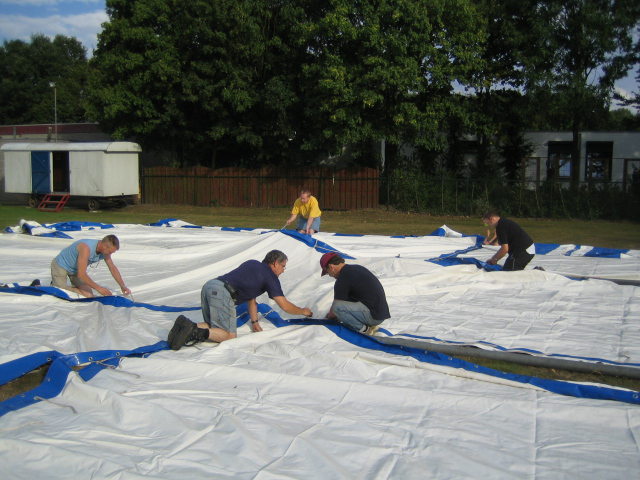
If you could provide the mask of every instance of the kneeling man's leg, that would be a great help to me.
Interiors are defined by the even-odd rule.
[[[225,340],[236,338],[237,334],[237,320],[235,304],[230,293],[225,287],[222,281],[215,279],[206,283],[202,289],[201,296],[202,311],[205,322],[197,324],[199,328],[207,328],[209,331],[208,339],[215,342],[219,343]]]
[[[368,327],[380,325],[381,321],[373,319],[370,311],[365,305],[360,302],[351,302],[340,300],[335,300],[332,307],[335,314],[339,320],[349,328],[358,332],[365,331]]]

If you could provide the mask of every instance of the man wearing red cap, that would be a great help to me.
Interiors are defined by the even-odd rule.
[[[322,275],[328,274],[336,280],[334,287],[334,300],[329,312],[326,316],[327,319],[336,319],[352,330],[371,335],[377,331],[381,323],[390,317],[389,310],[384,290],[379,280],[367,269],[360,265],[347,265],[342,257],[334,252],[328,252],[321,257],[320,264],[322,271]]]

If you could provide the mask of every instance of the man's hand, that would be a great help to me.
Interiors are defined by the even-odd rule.
[[[253,333],[254,332],[258,332],[263,331],[263,329],[259,323],[259,321],[257,320],[255,321],[251,321],[251,325]]]
[[[125,295],[129,295],[131,294],[131,290],[127,287],[124,284],[121,288],[122,293]]]
[[[108,289],[100,286],[95,290],[98,291],[101,295],[106,296],[112,296],[112,292]]]
[[[496,260],[492,258],[487,261],[487,264],[491,265],[495,265],[497,264],[497,260]]]
[[[304,308],[302,309],[304,317],[312,317],[313,315],[312,311],[308,308]]]

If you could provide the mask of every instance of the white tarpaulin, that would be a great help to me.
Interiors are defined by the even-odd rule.
[[[640,403],[637,392],[506,375],[435,354],[393,347],[335,325],[295,321],[264,295],[259,298],[264,333],[250,333],[246,314],[239,316],[238,338],[219,345],[207,343],[173,352],[163,342],[179,313],[201,322],[199,303],[201,285],[249,259],[261,260],[272,248],[284,251],[290,259],[280,279],[287,299],[323,318],[332,302],[333,279],[320,276],[319,257],[334,248],[375,273],[384,286],[392,316],[377,335],[469,344],[491,349],[527,350],[533,353],[640,366],[640,287],[598,279],[576,280],[571,275],[640,281],[640,251],[618,252],[579,246],[537,246],[541,252],[524,272],[487,271],[482,266],[496,248],[480,248],[476,237],[463,237],[443,227],[443,236],[411,237],[351,236],[322,233],[309,238],[278,231],[193,227],[175,220],[152,226],[116,225],[111,228],[82,225],[80,230],[57,229],[67,238],[38,236],[53,230],[27,223],[30,232],[0,235],[0,282],[9,285],[0,295],[0,384],[47,361],[53,361],[47,378],[38,390],[0,404],[0,461],[9,478],[403,478],[633,478],[640,469]],[[48,287],[51,258],[77,238],[99,238],[116,233],[122,245],[113,258],[133,294],[133,301],[120,297],[80,301],[76,295]],[[103,262],[88,273],[102,285],[117,288]],[[26,287],[37,277],[45,287]],[[74,365],[90,365],[77,373],[71,369]]]

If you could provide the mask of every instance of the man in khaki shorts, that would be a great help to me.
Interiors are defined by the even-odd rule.
[[[99,285],[90,278],[86,271],[89,265],[97,264],[100,260],[104,260],[111,274],[120,287],[123,294],[128,295],[132,293],[124,283],[119,271],[111,259],[111,255],[119,249],[119,239],[114,235],[107,235],[101,240],[78,240],[60,252],[51,264],[52,286],[71,291],[87,297],[93,297],[93,289],[105,297],[113,295],[110,290]],[[67,286],[67,276],[71,280],[72,287]]]

